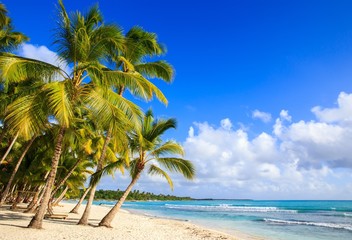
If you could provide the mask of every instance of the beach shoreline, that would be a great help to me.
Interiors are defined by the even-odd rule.
[[[67,220],[55,219],[45,219],[43,223],[43,229],[39,230],[26,228],[33,214],[29,214],[18,211],[11,211],[5,206],[0,209],[0,229],[2,233],[0,236],[0,240],[13,240],[17,239],[36,240],[58,239],[73,240],[97,239],[108,240],[119,239],[130,240],[163,239],[182,240],[186,239],[193,240],[205,239],[216,240],[222,239],[235,240],[261,240],[265,239],[255,236],[251,236],[238,231],[234,234],[229,234],[213,229],[208,228],[180,219],[170,219],[122,210],[118,213],[112,224],[113,228],[97,227],[99,222],[102,218],[109,210],[109,206],[101,206],[93,205],[89,222],[90,226],[80,226],[76,225],[84,209],[84,205],[82,205],[78,214],[69,213]],[[66,214],[73,208],[75,204],[65,202],[54,208],[55,214]]]

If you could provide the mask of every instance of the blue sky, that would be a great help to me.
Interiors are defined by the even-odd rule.
[[[179,128],[168,136],[183,143],[187,151],[187,157],[195,161],[199,173],[197,182],[187,183],[177,177],[176,194],[198,197],[259,198],[299,198],[320,199],[325,198],[352,199],[352,185],[347,184],[352,181],[352,152],[346,142],[352,139],[349,113],[350,113],[352,87],[352,1],[233,1],[229,0],[209,1],[148,1],[136,0],[128,3],[112,0],[103,0],[98,2],[107,22],[115,22],[126,30],[135,24],[158,34],[160,41],[166,44],[168,52],[164,58],[176,68],[175,82],[171,85],[157,83],[168,98],[170,104],[167,108],[155,101],[141,105],[145,108],[152,106],[157,116],[177,117]],[[56,16],[55,1],[41,0],[26,1],[3,1],[9,10],[16,29],[31,37],[27,47],[28,56],[38,55],[54,56],[55,46],[51,45]],[[147,190],[155,190],[156,184],[160,191],[168,192],[166,184],[146,176],[138,187]],[[84,10],[98,1],[63,1],[68,10]],[[103,188],[116,188],[116,180],[104,179]],[[219,164],[223,164],[224,169],[215,170]],[[49,48],[39,50],[41,45]],[[24,55],[24,48],[19,51]]]

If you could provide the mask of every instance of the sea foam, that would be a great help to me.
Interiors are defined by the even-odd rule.
[[[235,206],[228,204],[222,204],[214,206],[194,205],[181,205],[165,204],[166,209],[167,208],[183,210],[196,211],[222,211],[243,212],[274,212],[293,213],[297,213],[297,210],[292,210],[282,209],[275,207],[265,207],[245,206]]]
[[[276,219],[264,218],[264,221],[270,223],[288,225],[304,225],[311,226],[322,227],[338,229],[343,229],[347,230],[352,231],[352,225],[348,224],[327,223],[319,222],[310,222],[304,221],[286,220],[280,220]]]

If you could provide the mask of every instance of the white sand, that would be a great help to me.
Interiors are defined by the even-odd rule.
[[[188,222],[150,217],[146,216],[129,213],[123,210],[118,213],[112,224],[113,228],[97,227],[98,223],[102,218],[108,212],[109,208],[102,206],[92,206],[90,221],[90,226],[80,226],[76,225],[83,211],[85,206],[81,205],[80,214],[69,214],[67,220],[44,220],[43,225],[43,229],[39,230],[26,228],[33,214],[27,214],[20,212],[9,211],[4,207],[0,209],[0,240],[49,240],[54,239],[77,240],[112,240],[116,239],[123,240],[197,240],[203,239],[212,240],[228,239],[249,240],[258,240],[263,238],[251,236],[238,232],[234,236],[201,227]],[[74,204],[64,203],[63,205],[54,209],[54,213],[67,213],[73,208]]]

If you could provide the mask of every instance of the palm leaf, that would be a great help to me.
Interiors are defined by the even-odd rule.
[[[8,106],[7,113],[8,113],[5,119],[9,129],[20,132],[20,136],[22,136],[26,139],[30,139],[34,134],[40,133],[40,131],[46,128],[48,122],[47,119],[47,114],[44,110],[42,105],[45,100],[45,96],[42,94],[33,94],[18,98],[12,103]]]
[[[135,63],[145,56],[149,56],[151,57],[155,56],[159,56],[166,53],[166,49],[164,45],[160,44],[155,33],[145,31],[144,29],[138,26],[135,26],[129,30],[129,31],[126,35],[126,50],[123,55],[132,62]]]
[[[6,81],[11,82],[18,82],[26,80],[30,78],[45,82],[49,82],[53,80],[58,80],[60,76],[66,76],[63,70],[58,67],[48,63],[33,59],[21,57],[6,53],[0,53],[0,69],[2,78]]]
[[[152,175],[155,175],[160,176],[166,179],[171,189],[173,190],[174,184],[173,186],[173,182],[172,180],[167,173],[160,168],[153,164],[149,166],[149,168],[148,173]]]
[[[156,161],[161,165],[168,169],[169,171],[174,172],[181,173],[185,178],[189,179],[193,179],[195,176],[195,170],[193,165],[191,161],[179,158],[156,158]]]
[[[151,150],[151,155],[158,156],[169,154],[178,154],[182,156],[184,155],[184,151],[182,146],[178,143],[170,140],[166,142],[157,148],[152,151]]]
[[[102,170],[98,171],[91,176],[90,182],[90,186],[95,186],[100,181],[101,177],[107,174],[111,175],[112,174],[118,169],[123,173],[124,162],[123,159],[119,159],[118,161],[111,163],[104,167]]]
[[[71,81],[66,81],[50,83],[44,86],[44,91],[46,92],[48,101],[47,103],[48,107],[53,113],[55,117],[60,123],[63,126],[68,127],[73,118],[73,110],[71,92]]]
[[[157,137],[159,137],[165,133],[168,130],[172,128],[176,129],[177,125],[176,119],[172,118],[170,119],[160,119],[155,122],[154,122],[153,126],[151,130],[144,133],[143,132],[144,137],[150,141],[154,141]]]
[[[141,112],[139,108],[133,103],[125,99],[110,89],[105,89],[96,87],[98,88],[92,89],[93,88],[87,89],[84,97],[84,101],[88,106],[89,110],[96,116],[100,116],[100,120],[104,126],[109,126],[113,123],[119,124],[120,127],[115,126],[116,129],[123,127],[124,125],[127,127],[138,123]]]
[[[134,96],[139,97],[145,100],[151,100],[154,94],[158,100],[167,105],[168,101],[162,92],[156,86],[141,75],[137,72],[124,72],[116,70],[115,71],[109,70],[105,70],[107,71],[103,71],[103,79],[110,85],[117,87],[123,86],[129,90]]]
[[[139,64],[134,67],[136,71],[140,73],[144,76],[151,78],[159,78],[169,83],[171,83],[173,79],[174,71],[173,67],[168,63],[165,61],[154,61],[156,62],[151,62]]]

